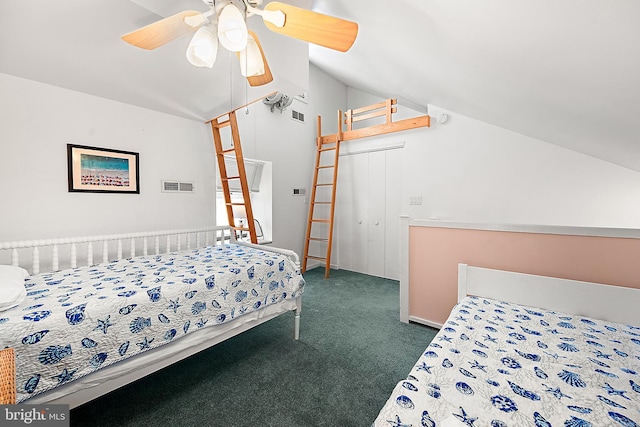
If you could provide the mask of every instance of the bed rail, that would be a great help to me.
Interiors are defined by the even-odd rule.
[[[41,270],[41,249],[47,247],[51,248],[49,259],[51,268],[47,272],[60,270],[61,256],[60,247],[69,247],[68,260],[70,268],[76,268],[78,264],[78,245],[86,245],[86,254],[84,265],[94,265],[94,242],[100,242],[102,249],[102,263],[123,259],[123,246],[128,243],[128,257],[135,257],[138,243],[142,248],[141,255],[150,255],[150,245],[153,249],[152,254],[168,253],[174,250],[191,249],[194,237],[195,237],[195,247],[210,245],[219,245],[236,241],[235,236],[230,227],[226,226],[213,227],[193,229],[127,233],[120,234],[34,240],[0,242],[0,251],[11,251],[10,260],[11,265],[24,267],[32,274],[40,274]],[[31,259],[30,266],[21,265],[21,252],[31,249]],[[115,253],[110,246],[112,242],[116,244]],[[148,242],[152,239],[151,246]]]
[[[295,252],[291,250],[276,247],[266,246],[255,244],[245,241],[238,240],[234,243],[246,246],[261,250],[265,250],[281,254],[290,257],[296,266],[300,267],[300,262],[299,255]]]

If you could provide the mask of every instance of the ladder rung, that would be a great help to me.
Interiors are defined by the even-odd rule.
[[[306,256],[305,257],[305,258],[319,260],[326,260],[326,257],[321,257],[308,255]]]
[[[329,151],[336,150],[336,147],[331,147],[329,148],[323,148],[319,149],[320,152]]]
[[[330,206],[331,202],[312,202],[312,204],[329,204]]]
[[[332,168],[336,167],[334,166],[336,165],[323,165],[325,166],[321,166],[317,167],[317,169]]]
[[[250,229],[246,227],[231,227],[232,229],[237,230],[246,231],[250,231]]]
[[[226,203],[227,206],[245,206],[245,203],[243,202],[229,202],[231,203]]]
[[[221,153],[224,153],[235,152],[235,148],[232,147],[232,148],[226,150],[222,150]]]
[[[225,181],[226,181],[234,179],[239,179],[242,177],[238,176],[230,176],[226,178],[221,179]]]
[[[315,184],[315,186],[332,186],[335,184],[331,183],[324,183],[320,184]]]
[[[312,222],[329,223],[331,221],[328,219],[311,219],[311,223]]]
[[[328,238],[320,238],[310,237],[309,240],[318,241],[328,242]]]

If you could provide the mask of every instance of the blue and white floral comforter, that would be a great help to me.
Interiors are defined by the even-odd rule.
[[[577,316],[573,316],[480,298],[467,297],[458,304],[441,330],[415,365],[407,379],[398,384],[373,425],[378,426],[500,427],[507,426],[571,427],[640,426],[640,328]]]
[[[19,307],[0,313],[0,348],[14,347],[16,352],[18,402],[88,374],[98,369],[175,340],[200,328],[229,322],[244,314],[287,299],[294,299],[303,293],[304,280],[294,263],[283,255],[233,244],[219,247],[209,247],[155,256],[144,256],[93,266],[31,276],[26,279],[27,298]]]

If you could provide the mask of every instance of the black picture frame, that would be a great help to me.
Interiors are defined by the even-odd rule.
[[[68,192],[114,193],[123,193],[140,194],[139,168],[139,153],[105,148],[71,144],[67,144],[68,180]]]

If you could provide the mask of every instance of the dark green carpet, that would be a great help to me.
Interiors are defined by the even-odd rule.
[[[405,377],[435,334],[436,329],[414,324],[404,324],[399,321],[399,291],[398,282],[345,271],[332,271],[330,280],[323,279],[324,269],[317,268],[304,274],[307,283],[303,297],[300,341],[293,340],[293,314],[288,313],[158,372],[71,411],[71,426],[277,426],[282,427],[329,426],[333,427],[370,426],[397,382]]]

